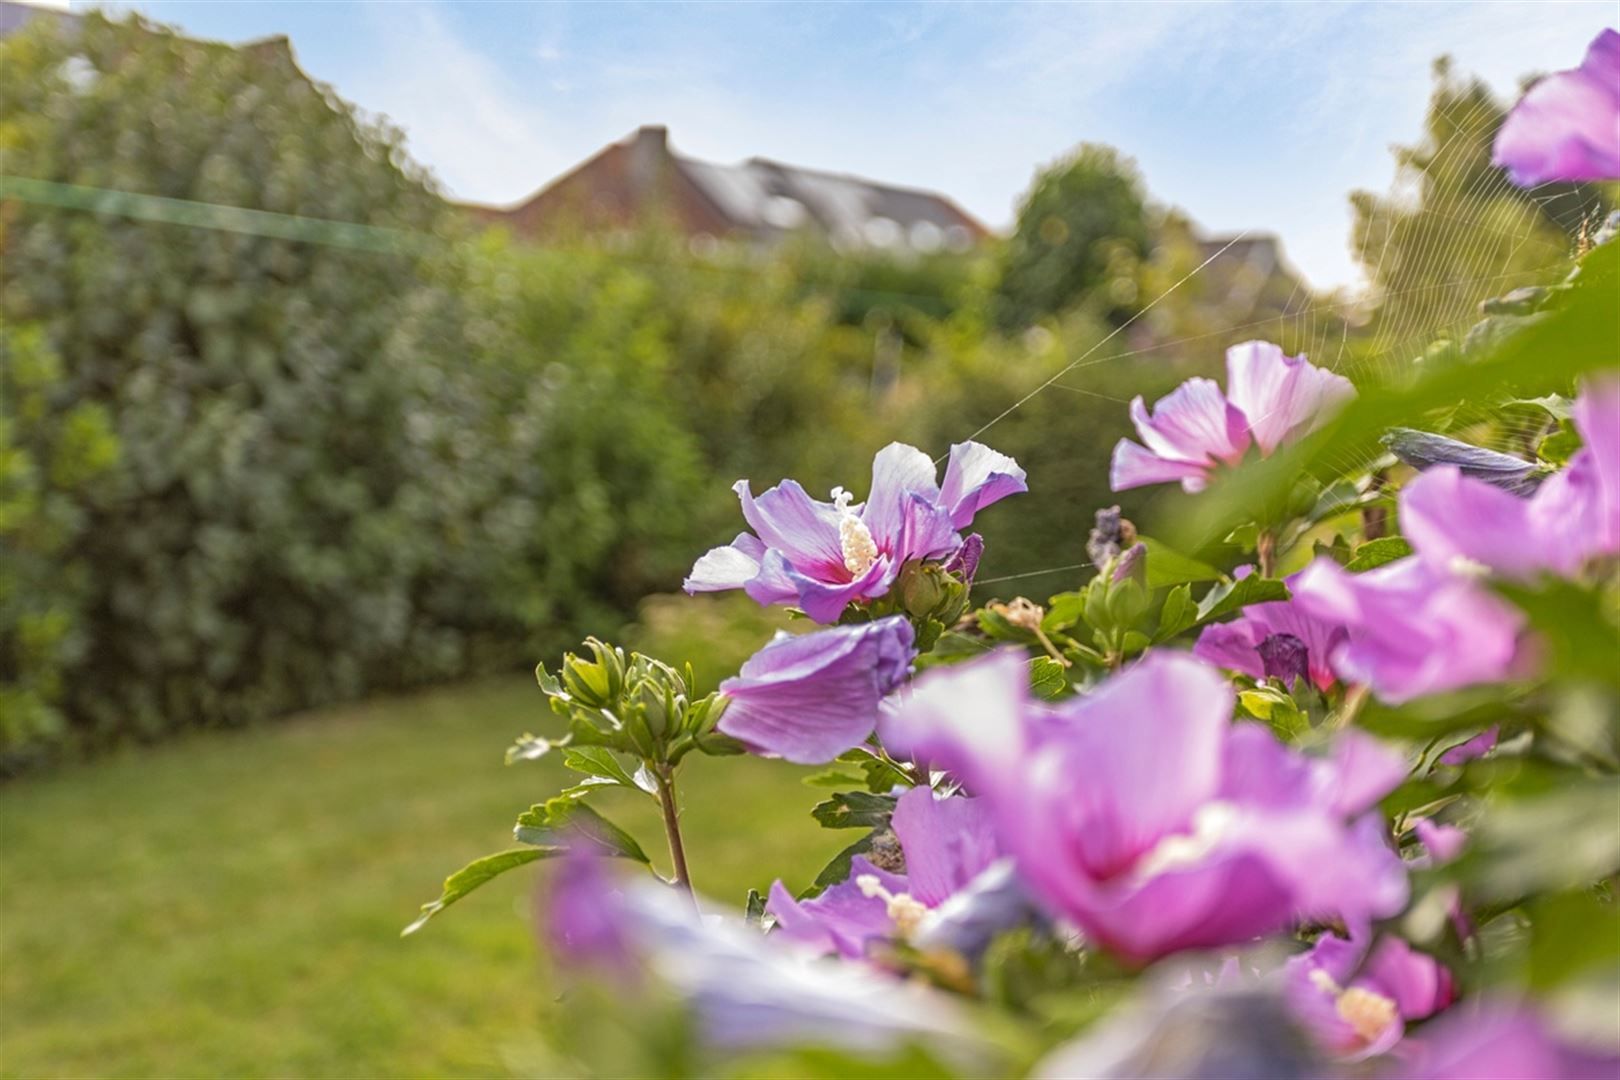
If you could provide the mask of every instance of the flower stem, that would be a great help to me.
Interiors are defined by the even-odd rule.
[[[1335,730],[1347,727],[1354,723],[1370,695],[1370,687],[1359,684],[1350,686],[1334,719],[1333,726]]]
[[[1258,534],[1256,540],[1256,552],[1261,576],[1265,578],[1271,578],[1275,576],[1276,553],[1276,536],[1269,530],[1261,530]]]
[[[655,773],[665,829],[668,840],[673,872],[672,883],[691,897],[692,891],[683,840],[680,831],[672,765],[662,764]]]

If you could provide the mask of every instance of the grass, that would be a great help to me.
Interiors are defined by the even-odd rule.
[[[563,787],[566,771],[551,761],[505,768],[501,751],[522,730],[548,730],[542,699],[530,680],[500,680],[316,712],[252,731],[200,735],[16,783],[0,791],[0,1076],[505,1076],[547,1056],[536,1032],[548,997],[537,976],[530,899],[538,869],[524,867],[465,899],[408,940],[397,935],[448,873],[477,855],[511,846],[510,824],[518,811]],[[776,875],[800,886],[850,837],[817,829],[807,815],[818,796],[791,767],[752,759],[696,760],[683,774],[684,825],[699,890],[731,906]],[[627,794],[601,804],[659,857],[665,852],[654,808]]]

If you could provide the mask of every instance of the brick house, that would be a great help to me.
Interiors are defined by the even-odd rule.
[[[891,186],[856,177],[801,168],[759,158],[731,165],[712,164],[674,153],[663,126],[643,126],[623,141],[613,143],[520,203],[507,208],[468,206],[479,218],[504,225],[519,237],[536,240],[625,230],[646,222],[670,227],[696,241],[734,238],[767,245],[792,234],[819,235],[840,250],[877,249],[921,253],[968,249],[990,235],[987,229],[942,194]]]

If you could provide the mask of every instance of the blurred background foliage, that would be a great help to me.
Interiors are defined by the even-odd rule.
[[[980,597],[1048,596],[1080,583],[1093,510],[1116,502],[1154,528],[1147,496],[1108,492],[1106,460],[1136,393],[1152,400],[1191,373],[1219,375],[1225,345],[1260,336],[1344,371],[1398,381],[1420,356],[1454,362],[1484,300],[1560,278],[1614,194],[1586,187],[1518,193],[1488,161],[1501,109],[1481,87],[1440,67],[1422,139],[1396,157],[1402,183],[1390,197],[1357,194],[1354,243],[1374,290],[1368,303],[1317,295],[1246,265],[1208,267],[1210,242],[1178,211],[1154,204],[1130,161],[1107,148],[1083,147],[1036,178],[1011,236],[966,256],[854,257],[809,243],[700,251],[663,232],[541,248],[474,231],[402,152],[399,135],[307,80],[281,46],[231,49],[88,13],[71,43],[39,23],[0,42],[0,175],[191,201],[198,226],[0,196],[0,772],[209,726],[231,726],[471,673],[525,670],[591,631],[669,659],[693,659],[704,690],[733,672],[786,618],[737,596],[685,598],[674,591],[695,555],[741,530],[732,481],[864,489],[873,451],[897,438],[939,455],[971,434],[1019,459],[1035,494],[986,513]],[[6,1074],[489,1074],[557,1071],[533,1030],[549,991],[535,979],[518,874],[404,950],[394,936],[448,867],[502,843],[508,806],[559,785],[559,763],[503,770],[498,748],[545,717],[532,682],[513,678],[316,710],[296,722],[104,759],[7,790],[0,868],[0,1030]],[[775,873],[805,885],[840,839],[798,828],[818,795],[781,764],[745,758],[686,795],[700,889],[733,900]],[[1440,371],[1430,425],[1488,443],[1467,411],[1438,416],[1476,386]],[[267,237],[218,207],[271,211],[300,221],[304,239]],[[1347,453],[1343,439],[1278,462],[1273,481]],[[1533,941],[1536,977],[1591,945],[1589,936],[1563,949]],[[1603,812],[1576,791],[1565,823]],[[1560,609],[1540,622],[1582,627],[1583,612]],[[1217,492],[1205,518],[1237,513]]]
[[[1222,349],[1261,336],[1346,369],[1391,356],[1391,335],[1415,339],[1472,320],[1478,302],[1567,255],[1599,199],[1574,193],[1579,214],[1524,202],[1487,163],[1499,110],[1478,86],[1442,75],[1431,107],[1428,148],[1401,153],[1416,205],[1358,196],[1358,243],[1383,302],[1368,314],[1240,264],[1200,275],[1210,249],[1189,220],[1152,203],[1133,163],[1109,147],[1085,146],[1041,172],[1010,236],[969,255],[849,256],[809,242],[696,250],[655,226],[634,235],[527,247],[498,232],[478,233],[404,154],[399,133],[310,82],[282,42],[236,48],[187,40],[135,17],[113,22],[91,12],[70,39],[43,20],[0,43],[0,175],[184,201],[200,225],[174,225],[101,204],[101,210],[0,198],[0,768],[187,728],[236,725],[365,694],[488,671],[521,670],[588,632],[611,634],[638,617],[638,604],[676,589],[691,560],[742,527],[731,484],[748,476],[758,491],[791,474],[814,492],[866,485],[872,453],[898,438],[938,455],[972,435],[1014,456],[1041,498],[1010,503],[982,522],[989,543],[980,598],[1026,591],[1044,596],[1075,576],[1095,508],[1122,502],[1128,515],[1142,505],[1107,491],[1106,460],[1136,393],[1151,400],[1192,372],[1220,373]],[[641,625],[701,644],[763,639],[757,619],[730,634],[680,631],[736,610],[671,598],[641,606]],[[267,236],[217,207],[269,211],[296,219],[305,238]],[[1512,229],[1534,228],[1508,255],[1464,238],[1502,219]]]

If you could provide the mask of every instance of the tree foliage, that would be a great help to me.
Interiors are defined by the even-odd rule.
[[[1129,311],[1136,298],[1132,276],[1135,262],[1147,251],[1151,240],[1143,182],[1133,162],[1108,146],[1086,143],[1077,152],[1039,173],[1020,206],[1015,231],[1006,243],[1001,269],[998,312],[1003,326],[1022,327],[1067,309],[1104,282],[1113,285],[1097,301],[1101,314]]]
[[[1491,160],[1492,146],[1506,113],[1481,80],[1457,76],[1446,57],[1434,65],[1435,84],[1418,144],[1395,148],[1397,183],[1394,195],[1382,198],[1365,191],[1353,193],[1353,249],[1373,285],[1377,311],[1375,331],[1384,346],[1405,348],[1439,334],[1458,333],[1475,322],[1479,302],[1519,286],[1544,282],[1562,269],[1585,231],[1601,220],[1604,205],[1600,193],[1589,185],[1556,182],[1531,191],[1515,187]]]

